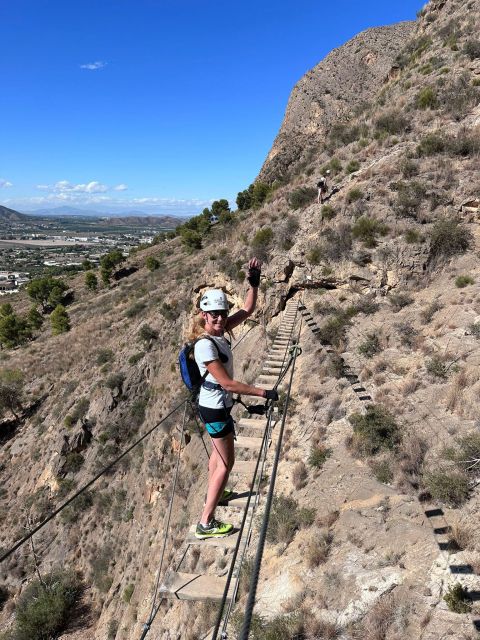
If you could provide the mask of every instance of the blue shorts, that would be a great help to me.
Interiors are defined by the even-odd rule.
[[[234,432],[234,422],[231,416],[230,417],[231,407],[227,408],[215,409],[199,406],[199,414],[202,421],[205,425],[207,431],[212,438],[222,438]]]

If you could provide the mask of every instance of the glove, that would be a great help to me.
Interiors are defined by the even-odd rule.
[[[278,401],[279,397],[279,396],[278,392],[275,389],[265,390],[265,396],[264,396],[267,400]]]
[[[261,271],[259,268],[255,267],[251,267],[248,272],[247,279],[250,285],[255,288],[259,286],[260,280]]]

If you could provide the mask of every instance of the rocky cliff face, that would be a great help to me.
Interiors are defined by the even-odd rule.
[[[415,29],[415,22],[406,22],[390,26],[368,29],[333,51],[322,61],[304,75],[294,88],[289,99],[283,123],[259,175],[259,180],[269,182],[286,176],[293,168],[311,155],[313,149],[322,142],[332,126],[341,121],[350,119],[372,101],[382,86],[399,71],[394,61]]]

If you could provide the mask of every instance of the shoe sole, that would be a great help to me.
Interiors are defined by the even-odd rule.
[[[233,533],[233,529],[229,531],[224,533],[212,534],[199,534],[195,533],[195,538],[200,540],[204,539],[213,538],[219,538],[226,537],[232,534]]]

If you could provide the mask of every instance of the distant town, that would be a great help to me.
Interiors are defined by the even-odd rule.
[[[159,233],[171,232],[174,228],[170,218],[163,227],[161,218],[155,220],[151,218],[126,218],[122,219],[82,218],[73,216],[43,219],[22,216],[18,219],[2,217],[0,212],[0,297],[17,291],[31,279],[48,273],[58,275],[62,273],[81,270],[83,262],[88,261],[94,265],[98,264],[102,256],[114,249],[118,249],[126,255],[135,247],[141,244],[151,244]]]

